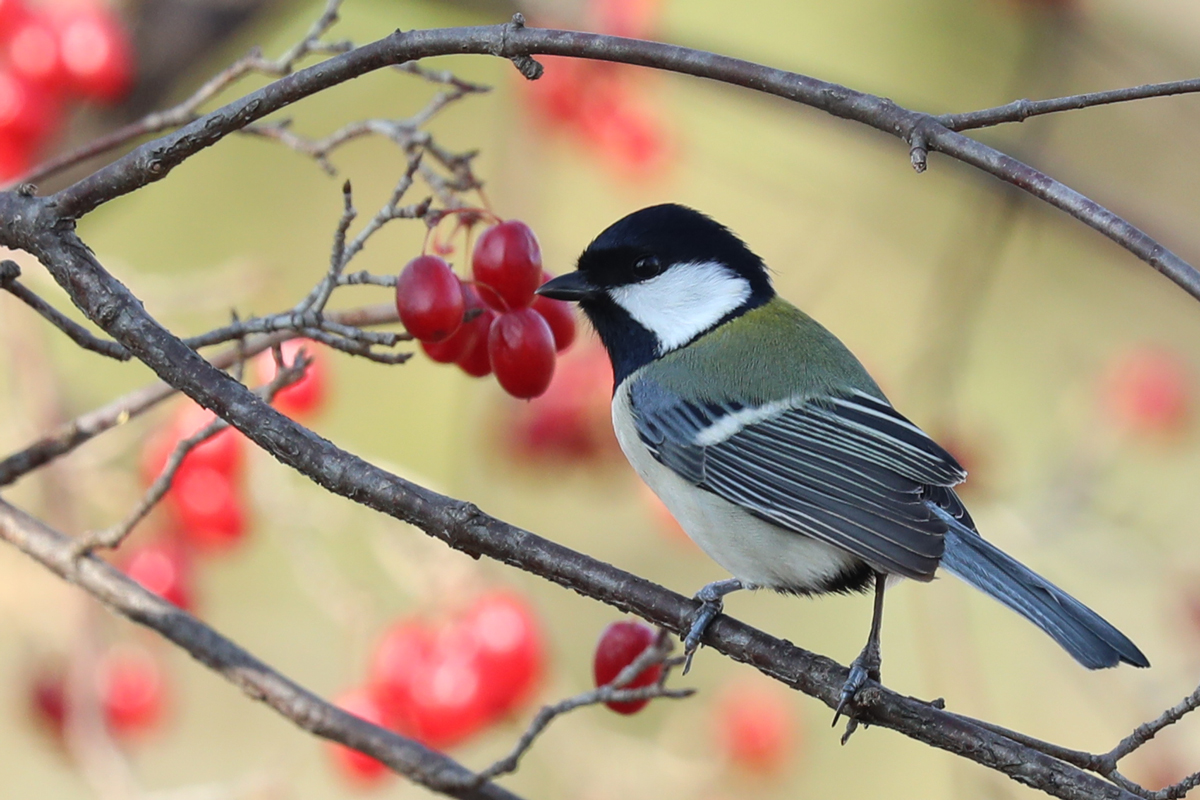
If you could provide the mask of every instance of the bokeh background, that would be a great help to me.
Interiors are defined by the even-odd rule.
[[[735,229],[773,267],[779,291],[831,328],[859,355],[900,409],[958,453],[972,474],[963,494],[983,534],[1102,613],[1143,648],[1154,668],[1086,673],[1037,629],[951,578],[889,591],[883,642],[886,685],[1069,747],[1100,752],[1193,689],[1200,660],[1200,549],[1193,531],[1200,456],[1195,422],[1200,308],[1183,292],[1098,234],[991,179],[937,156],[916,176],[899,141],[746,91],[673,76],[620,70],[612,105],[579,109],[568,67],[551,61],[546,87],[527,87],[504,60],[464,56],[435,63],[494,89],[449,107],[429,128],[450,149],[481,151],[474,165],[496,214],[526,221],[539,235],[547,269],[560,274],[600,229],[637,207],[670,200],[698,207]],[[169,646],[111,615],[12,549],[0,549],[0,790],[5,797],[303,798],[427,796],[400,778],[359,787],[317,742]],[[323,492],[256,451],[245,469],[246,532],[227,548],[193,557],[193,606],[204,619],[297,681],[330,698],[363,682],[378,638],[399,620],[446,626],[483,591],[512,592],[539,621],[545,660],[531,697],[507,719],[472,730],[450,752],[476,768],[505,753],[539,705],[588,689],[595,641],[617,612],[528,575],[452,552],[419,532]],[[935,113],[1196,75],[1200,7],[1188,0],[805,0],[588,2],[522,5],[532,21],[628,31],[813,74]],[[528,403],[422,356],[392,368],[320,351],[325,397],[303,421],[348,450],[505,519],[687,594],[722,575],[651,503],[604,433],[607,378],[589,332],[582,332],[548,397]],[[681,685],[700,689],[689,701],[657,701],[633,717],[589,707],[556,721],[506,784],[525,796],[574,798],[1031,797],[1031,789],[885,730],[862,730],[843,748],[825,707],[708,651]],[[305,157],[263,138],[230,137],[157,182],[84,218],[79,231],[105,264],[177,332],[191,335],[225,323],[232,307],[244,316],[289,308],[324,272],[346,177],[364,218],[385,202],[405,163],[393,143],[364,138],[335,153],[336,179]],[[1200,99],[1184,96],[1047,117],[978,134],[1133,220],[1193,263],[1199,263]],[[298,40],[322,3],[219,4],[211,26],[180,24],[163,2],[118,7],[144,72],[128,105],[74,111],[44,143],[45,153],[109,128],[148,104],[177,100],[256,43],[273,55]],[[8,294],[0,297],[0,450],[10,453],[56,425],[153,379],[147,369],[82,353]],[[135,420],[5,491],[4,498],[73,533],[113,523],[137,500],[146,444],[178,414],[178,402]],[[89,672],[112,646],[139,648],[157,664],[164,711],[146,730],[86,744],[65,742],[36,701],[50,674]],[[793,599],[761,593],[730,598],[730,614],[846,664],[858,652],[870,622],[867,596]],[[411,76],[385,71],[353,81],[289,109],[297,131],[319,137],[357,118],[412,115],[436,89]],[[515,8],[498,4],[348,0],[332,36],[365,43],[392,30],[505,21]],[[1187,720],[1129,759],[1124,773],[1154,789],[1200,768],[1200,728]],[[393,274],[422,249],[424,226],[400,221],[374,238],[352,268]],[[67,300],[37,265],[18,255],[27,283],[65,308]],[[388,301],[388,290],[362,286],[334,296],[338,307]],[[168,30],[175,41],[199,40],[182,64],[161,65]],[[125,547],[166,535],[153,517]],[[465,263],[461,238],[450,261]]]

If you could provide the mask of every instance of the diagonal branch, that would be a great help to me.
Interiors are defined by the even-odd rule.
[[[106,202],[162,178],[190,156],[271,113],[315,93],[377,69],[427,57],[451,54],[485,54],[508,58],[541,55],[557,55],[620,62],[688,74],[768,93],[873,127],[909,143],[914,167],[924,170],[928,151],[940,152],[1001,179],[1070,214],[1144,260],[1200,300],[1200,272],[1131,223],[1078,192],[1014,158],[948,128],[935,117],[898,106],[891,100],[799,74],[675,45],[603,35],[506,25],[398,32],[282,78],[156,140],[145,143],[123,157],[52,196],[59,216],[76,219]]]
[[[306,731],[353,748],[378,759],[397,772],[433,790],[468,800],[520,800],[515,795],[494,784],[471,787],[474,774],[447,756],[359,718],[327,702],[280,673],[199,620],[146,589],[104,561],[92,556],[74,558],[72,540],[0,499],[0,537],[65,579],[80,587],[119,614],[156,631],[185,650],[210,669],[216,671],[255,700],[259,700]]]
[[[486,515],[471,504],[451,499],[405,480],[344,451],[261,402],[247,388],[216,368],[159,325],[128,290],[96,262],[93,254],[70,233],[55,232],[29,241],[37,256],[86,313],[164,379],[235,426],[281,462],[299,471],[327,490],[414,525],[452,547],[476,557],[486,556],[532,573],[678,633],[688,629],[698,604],[651,582]],[[1073,766],[953,716],[929,704],[895,694],[871,682],[861,694],[855,713],[862,723],[891,728],[921,742],[955,753],[1054,795],[1071,800],[1106,798],[1128,800],[1136,795]],[[708,645],[834,707],[848,673],[843,666],[723,616],[714,622],[704,637]]]

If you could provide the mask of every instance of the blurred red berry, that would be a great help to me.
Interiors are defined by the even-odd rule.
[[[423,255],[409,261],[397,279],[395,301],[400,320],[410,334],[421,341],[442,342],[451,337],[462,325],[465,308],[464,294],[460,280],[445,260],[436,256]]]
[[[58,126],[59,115],[58,105],[50,94],[17,75],[9,68],[0,67],[0,137],[13,138],[35,147]]]
[[[130,551],[124,565],[124,572],[132,579],[149,591],[158,595],[182,609],[190,611],[193,607],[191,564],[184,549],[176,543],[168,541],[160,541],[140,546]]]
[[[24,0],[0,0],[0,39],[6,39],[14,28],[29,16],[30,12]]]
[[[545,319],[536,311],[529,307],[500,314],[491,326],[488,339],[488,352],[491,366],[501,387],[512,396],[527,399],[539,396],[547,390],[553,377],[556,357],[553,333]]]
[[[145,733],[159,724],[164,716],[165,702],[165,686],[159,665],[148,652],[138,647],[126,645],[112,648],[101,660],[97,673],[98,689],[107,722],[115,735],[126,736]]]
[[[57,94],[61,92],[64,74],[57,32],[49,19],[39,14],[31,14],[13,27],[3,42],[5,60],[16,75],[36,86],[41,92]]]
[[[472,256],[472,270],[474,279],[495,291],[502,303],[494,307],[500,311],[514,310],[528,307],[534,299],[534,292],[541,283],[542,270],[540,246],[532,230],[520,220],[510,220],[486,229],[477,239]],[[490,298],[484,295],[485,302],[490,302]]]
[[[730,762],[749,771],[762,774],[775,774],[781,771],[794,756],[797,736],[790,697],[772,685],[756,683],[735,683],[723,691],[715,706],[713,722],[719,748]]]
[[[1153,346],[1141,346],[1118,355],[1111,364],[1107,374],[1105,398],[1110,413],[1119,424],[1135,433],[1167,435],[1181,433],[1190,421],[1193,390],[1191,370],[1181,356],[1164,348]]]
[[[414,735],[422,742],[435,749],[450,748],[464,741],[487,725],[491,719],[484,669],[477,644],[469,632],[456,624],[441,628],[437,633],[429,662],[413,676],[411,709]]]
[[[513,404],[510,411],[511,417],[504,428],[517,456],[533,458],[558,458],[571,461],[595,458],[618,454],[619,450],[612,431],[610,403],[613,386],[613,376],[609,359],[603,348],[596,344],[575,351],[557,361],[551,384],[544,394],[527,404]]]
[[[324,407],[328,392],[328,361],[326,349],[318,343],[308,339],[292,339],[280,344],[280,351],[285,365],[292,365],[302,349],[311,361],[300,379],[278,391],[273,398],[272,405],[286,415],[298,420],[308,419]],[[273,353],[266,350],[258,356],[256,361],[259,382],[265,384],[275,379],[277,371]]]
[[[127,34],[119,21],[103,5],[89,4],[71,4],[62,7],[54,17],[64,74],[72,91],[87,98],[105,103],[112,103],[122,99],[128,92],[133,80],[133,53]]]
[[[584,136],[615,165],[632,177],[644,177],[662,170],[669,160],[670,147],[666,127],[655,110],[628,84],[611,83],[602,90],[587,95],[581,111],[580,124]]]
[[[492,372],[492,367],[489,355],[489,347],[490,331],[498,315],[492,308],[484,308],[478,316],[469,325],[473,326],[474,334],[470,345],[456,363],[464,372],[473,377],[484,377]]]
[[[461,623],[474,640],[484,680],[485,701],[489,716],[493,718],[505,715],[521,707],[533,694],[544,670],[545,648],[539,623],[528,601],[516,594],[505,591],[492,591],[477,599]]]
[[[369,788],[377,786],[386,781],[393,773],[386,765],[370,756],[340,744],[327,743],[328,751],[339,774],[357,788]],[[368,691],[361,689],[353,689],[342,694],[333,701],[336,706],[366,721],[380,726],[384,726],[384,715],[382,709]]]
[[[169,494],[177,514],[181,532],[187,542],[201,552],[216,552],[230,549],[244,538],[247,526],[242,501],[231,478],[223,473],[204,467],[190,468],[179,471],[176,476]]]
[[[28,690],[29,709],[33,719],[55,738],[62,736],[66,724],[68,711],[65,672],[61,664],[53,663],[45,663],[38,666],[32,677]]]
[[[648,647],[655,641],[657,633],[653,628],[639,621],[625,620],[610,624],[603,632],[596,646],[593,668],[596,687],[609,684]],[[637,675],[625,688],[633,689],[651,685],[658,681],[662,673],[662,663],[650,666]],[[648,699],[621,702],[610,702],[606,704],[612,710],[625,715],[636,713],[648,704]]]
[[[555,125],[572,125],[578,119],[589,81],[589,71],[596,67],[592,62],[567,57],[545,56],[543,60],[544,72],[539,80],[531,82],[522,81],[534,110],[548,122]]]
[[[27,141],[19,137],[0,135],[0,182],[8,182],[20,177],[28,172],[34,164],[34,147]]]
[[[368,686],[373,698],[378,702],[389,727],[402,732],[411,732],[414,727],[412,705],[414,679],[428,664],[433,652],[435,637],[433,630],[419,620],[402,619],[389,626],[375,647],[368,670]]]

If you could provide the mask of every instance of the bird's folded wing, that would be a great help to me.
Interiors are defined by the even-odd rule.
[[[788,529],[825,541],[858,556],[880,571],[926,580],[932,577],[942,553],[945,524],[927,504],[935,503],[970,525],[970,519],[950,487],[966,476],[953,457],[884,401],[858,393],[821,402],[781,402],[752,407],[737,403],[692,403],[644,378],[631,384],[630,399],[638,434],[656,459],[690,482],[741,506],[756,516]]]

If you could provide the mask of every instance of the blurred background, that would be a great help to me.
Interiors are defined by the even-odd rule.
[[[450,153],[479,150],[471,171],[486,187],[458,197],[533,228],[548,272],[563,273],[594,234],[633,209],[668,200],[698,207],[733,228],[773,267],[778,290],[836,332],[873,372],[896,406],[957,454],[971,473],[963,495],[983,534],[1103,614],[1143,648],[1154,668],[1086,673],[1036,628],[951,578],[889,591],[883,646],[886,685],[1069,747],[1100,752],[1195,688],[1200,660],[1200,544],[1194,535],[1200,310],[1191,298],[1100,235],[991,179],[937,156],[916,176],[899,141],[777,100],[693,79],[547,58],[545,79],[526,85],[507,61],[463,56],[431,65],[493,88],[451,104],[426,127]],[[506,753],[539,706],[591,688],[595,644],[616,611],[499,564],[474,561],[403,525],[323,492],[229,433],[208,455],[218,476],[196,497],[178,495],[143,523],[113,560],[302,684],[369,717],[415,651],[439,677],[415,733],[477,769]],[[328,749],[155,637],[113,616],[12,549],[0,549],[0,772],[6,797],[302,798],[427,796],[427,791]],[[1187,0],[754,0],[731,7],[717,0],[549,0],[520,6],[531,22],[663,39],[814,75],[937,113],[1197,75],[1200,6]],[[685,594],[723,576],[648,496],[613,445],[606,415],[612,376],[583,323],[544,397],[526,402],[423,354],[389,367],[309,345],[316,364],[280,406],[341,446],[400,474]],[[1032,797],[1031,789],[885,730],[862,730],[843,748],[826,707],[705,650],[682,685],[700,689],[689,701],[657,700],[633,716],[588,707],[555,722],[506,784],[529,798]],[[405,167],[404,151],[383,137],[358,139],[329,156],[337,174],[267,137],[231,136],[162,180],[83,218],[80,235],[161,321],[183,336],[294,305],[324,273],[348,177],[362,222],[384,204]],[[0,173],[11,181],[40,160],[176,101],[258,43],[273,57],[300,40],[324,4],[218,0],[20,7],[0,2],[3,60],[0,118]],[[1195,264],[1199,262],[1200,98],[1182,96],[1046,117],[977,134],[1117,211]],[[147,369],[82,352],[8,294],[0,296],[0,452],[14,452],[59,424],[153,380]],[[178,397],[6,489],[4,498],[72,534],[116,523],[135,504],[170,444],[203,423]],[[870,622],[867,596],[794,599],[761,593],[730,598],[730,614],[845,664],[859,652]],[[365,76],[289,108],[296,134],[319,138],[356,119],[413,116],[440,87],[390,70]],[[496,2],[348,0],[329,39],[368,42],[393,30],[502,22],[519,8]],[[427,243],[425,225],[399,220],[374,236],[351,268],[392,275],[430,245],[466,276],[468,237],[447,221]],[[1124,762],[1123,773],[1155,789],[1200,768],[1200,726],[1188,719]],[[27,25],[60,32],[92,19],[92,48],[40,73]],[[18,253],[25,283],[66,310],[70,303],[35,262]],[[332,308],[391,302],[387,287],[339,289]],[[499,629],[506,658],[482,665],[470,654]],[[78,168],[40,182],[48,192],[85,173]],[[229,100],[266,79],[254,77],[221,95]],[[483,711],[479,693],[504,694]]]

